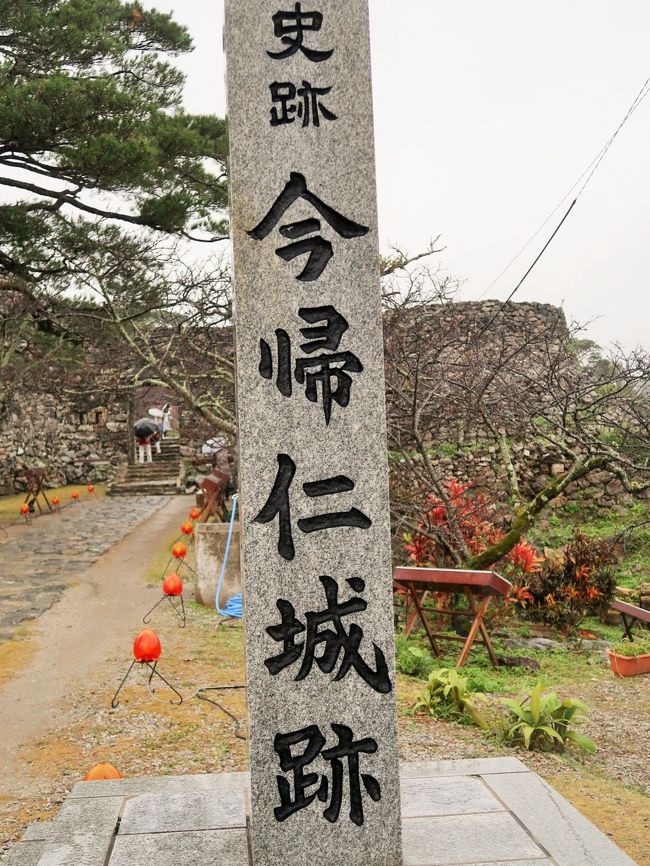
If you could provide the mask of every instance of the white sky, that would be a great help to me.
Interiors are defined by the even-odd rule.
[[[650,2],[644,0],[377,0],[370,0],[381,242],[395,242],[415,253],[438,233],[447,248],[439,259],[451,273],[466,280],[460,297],[477,299],[540,225],[610,137],[650,73]],[[563,228],[515,299],[563,304],[570,319],[594,321],[588,332],[597,341],[647,345],[646,331],[650,316],[650,97],[630,119]],[[180,62],[188,75],[186,106],[193,112],[225,114],[224,63],[222,48],[223,0],[152,0],[151,5],[171,12],[190,29],[197,51]],[[487,296],[506,299],[559,220],[560,212]],[[314,0],[303,7],[326,9],[328,0]],[[278,0],[278,8],[291,8],[293,2]]]

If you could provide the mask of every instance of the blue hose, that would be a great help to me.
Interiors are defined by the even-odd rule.
[[[219,598],[228,561],[232,539],[237,505],[238,497],[235,493],[232,498],[232,509],[225,553],[218,582],[215,599],[215,606],[217,611],[223,616],[234,618],[243,618],[243,603],[242,594],[240,593],[230,598],[223,609],[219,607]]]

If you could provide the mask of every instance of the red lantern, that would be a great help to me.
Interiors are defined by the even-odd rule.
[[[166,596],[178,596],[182,595],[183,589],[183,584],[181,579],[178,574],[174,573],[168,575],[163,582],[163,591]]]
[[[138,634],[133,643],[133,659],[115,694],[112,699],[111,706],[115,709],[118,705],[118,697],[136,663],[149,667],[148,684],[150,688],[153,677],[155,676],[171,689],[179,699],[171,702],[178,705],[183,702],[182,694],[161,674],[158,668],[158,661],[162,652],[161,644],[157,635],[151,629],[145,629]],[[169,600],[173,607],[173,602]]]
[[[29,508],[27,504],[25,502],[20,508],[20,513],[23,515],[27,516],[29,513]]]
[[[87,487],[87,491],[89,494],[93,494],[95,490],[95,489],[94,485],[90,484]]]
[[[79,496],[79,492],[77,490],[73,490],[71,493],[71,498],[74,500],[78,500]]]
[[[179,559],[184,559],[187,554],[187,549],[185,545],[181,542],[177,542],[172,546],[171,551],[172,557]]]
[[[53,506],[57,507],[60,503],[60,498],[57,496],[53,496],[51,501]]]
[[[191,520],[197,520],[201,515],[201,510],[197,508],[193,508],[190,512],[189,516]]]
[[[113,765],[106,763],[95,765],[84,777],[82,781],[109,780],[122,778],[121,774]]]
[[[194,530],[193,524],[190,522],[185,522],[181,528],[182,533],[188,536],[190,536],[193,534]]]
[[[137,635],[134,641],[133,648],[134,659],[138,662],[156,662],[160,658],[162,650],[160,641],[157,635],[151,629],[145,629]]]

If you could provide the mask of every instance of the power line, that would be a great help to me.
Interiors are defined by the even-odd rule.
[[[529,268],[516,286],[491,319],[478,335],[478,340],[488,330],[507,304],[518,290],[540,259],[559,231],[573,209],[577,202],[577,196],[573,201],[560,222],[547,242]]]
[[[650,92],[650,76],[644,84],[632,105],[619,125],[603,149],[600,156],[597,160],[585,182],[578,193],[576,199],[580,197],[596,171],[604,159],[616,138],[630,117]]]
[[[585,177],[586,179],[560,224],[562,224],[578,199],[582,194],[625,124],[650,92],[650,77],[648,77],[625,115],[615,131],[563,197],[530,238],[480,296],[479,300],[484,298],[493,287],[518,259],[548,223]],[[541,256],[540,254],[511,294],[505,304],[509,301],[521,285]],[[546,249],[558,230],[559,225],[542,251]]]

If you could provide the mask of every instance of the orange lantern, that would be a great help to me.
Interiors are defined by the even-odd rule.
[[[170,702],[179,705],[184,701],[180,692],[163,676],[158,668],[158,661],[162,652],[161,644],[157,635],[151,629],[145,629],[138,634],[133,643],[133,659],[111,702],[111,706],[114,710],[118,705],[118,697],[132,670],[136,664],[148,667],[150,672],[147,678],[147,686],[151,694],[151,683],[154,675],[173,691],[178,699]]]
[[[82,781],[110,780],[113,779],[122,779],[122,774],[112,765],[107,763],[103,763],[97,765],[87,772]]]
[[[187,554],[187,549],[185,545],[181,542],[177,542],[172,546],[171,551],[172,557],[178,559],[184,559]]]
[[[25,502],[20,508],[20,513],[26,517],[29,513],[29,507]]]
[[[134,641],[133,648],[134,659],[138,662],[157,662],[161,655],[162,650],[160,641],[156,633],[149,629],[145,629],[138,634]]]
[[[173,573],[168,575],[163,582],[163,591],[166,596],[182,596],[183,588],[182,580],[177,573]]]
[[[60,503],[60,498],[57,496],[53,496],[51,501],[53,506],[57,507]]]
[[[191,520],[196,520],[199,518],[201,514],[201,510],[197,508],[193,508],[190,512],[189,516]]]
[[[95,489],[94,485],[90,484],[87,487],[87,491],[89,494],[93,494],[95,490]]]
[[[78,500],[79,498],[79,493],[77,490],[73,490],[71,493],[71,498],[74,500]]]
[[[188,536],[192,535],[194,531],[194,528],[192,523],[188,521],[183,524],[181,528],[182,533]]]

